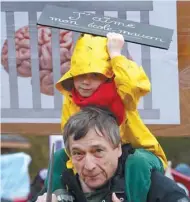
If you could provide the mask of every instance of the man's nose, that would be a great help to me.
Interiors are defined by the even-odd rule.
[[[85,160],[84,168],[90,171],[94,169],[96,164],[94,162],[94,158],[90,155],[86,155]]]

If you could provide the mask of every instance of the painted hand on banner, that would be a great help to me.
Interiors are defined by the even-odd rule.
[[[53,69],[52,60],[52,44],[51,40],[52,36],[50,28],[42,26],[38,26],[38,53],[39,65],[40,85],[40,89],[41,93],[48,95],[54,95]],[[31,77],[32,73],[31,58],[35,60],[31,53],[31,45],[29,27],[25,26],[16,31],[15,36],[16,61],[17,75],[23,77]],[[73,47],[73,43],[72,32],[65,30],[60,30],[59,36],[60,52],[60,71],[62,76],[70,67],[70,61]],[[7,40],[3,44],[1,59],[1,63],[4,67],[7,72],[9,72],[8,63],[8,44]]]
[[[121,52],[124,45],[124,38],[121,34],[113,33],[108,33],[107,36],[108,40],[107,42],[108,52],[111,58],[113,58],[113,57],[121,55]]]

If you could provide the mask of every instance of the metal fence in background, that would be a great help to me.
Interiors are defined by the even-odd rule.
[[[41,107],[41,96],[40,89],[39,68],[38,45],[38,35],[36,23],[37,21],[37,12],[41,12],[46,4],[50,4],[60,6],[76,8],[81,11],[92,11],[98,14],[104,15],[108,12],[117,12],[119,18],[127,19],[127,11],[140,11],[140,22],[149,24],[149,11],[153,10],[153,1],[116,1],[118,2],[110,1],[68,1],[66,2],[1,2],[1,12],[5,12],[6,20],[6,29],[8,44],[8,59],[10,92],[10,108],[2,108],[2,118],[60,118],[60,111],[62,103],[62,97],[59,92],[55,91],[54,96],[54,108],[50,109],[45,109]],[[15,40],[14,42],[15,32],[15,25],[14,12],[27,12],[29,22],[28,22],[30,33],[30,41],[32,76],[32,95],[33,109],[19,108],[19,100],[16,61]],[[52,62],[53,70],[54,83],[60,78],[60,71],[59,34],[59,30],[52,28]],[[152,93],[150,93],[143,98],[143,109],[139,109],[142,119],[159,119],[160,115],[160,109],[153,109],[152,102]],[[146,46],[141,46],[141,51],[142,65],[151,81],[151,65],[150,48]]]

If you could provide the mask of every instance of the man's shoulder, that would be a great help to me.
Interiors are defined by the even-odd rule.
[[[189,202],[190,200],[183,189],[177,185],[178,184],[174,181],[165,176],[161,173],[157,171],[153,171],[152,173],[151,180],[151,185],[148,196],[148,201],[152,202],[153,201],[166,202],[164,201],[171,202]]]

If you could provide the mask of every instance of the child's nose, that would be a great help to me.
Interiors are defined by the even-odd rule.
[[[91,77],[89,75],[85,75],[83,79],[83,83],[88,84],[90,83]]]

